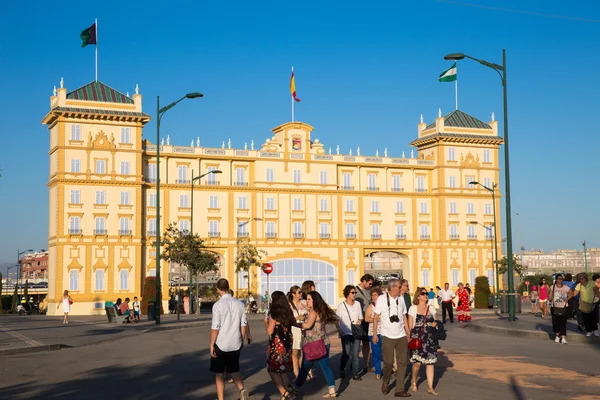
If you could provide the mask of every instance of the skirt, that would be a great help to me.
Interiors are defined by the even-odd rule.
[[[296,327],[292,327],[292,333],[293,337],[292,348],[294,350],[301,350],[302,348],[302,333],[301,329]]]

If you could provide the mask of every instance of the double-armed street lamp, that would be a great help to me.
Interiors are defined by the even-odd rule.
[[[162,300],[161,289],[160,241],[160,237],[161,233],[160,226],[161,211],[160,206],[160,123],[164,113],[175,106],[184,99],[193,99],[203,97],[203,94],[197,92],[193,92],[187,94],[178,100],[160,108],[160,96],[157,96],[157,120],[156,124],[157,128],[156,143],[156,168],[157,172],[156,183],[156,208],[157,212],[156,219],[156,300],[155,305],[156,325],[160,324],[160,313]]]
[[[502,51],[502,65],[475,58],[462,53],[455,53],[447,54],[443,59],[456,61],[466,58],[473,60],[485,66],[494,70],[499,74],[503,88],[503,109],[504,119],[503,123],[504,133],[505,182],[506,200],[505,198],[506,210],[507,257],[508,277],[508,287],[509,295],[508,299],[509,321],[515,321],[515,302],[514,283],[512,242],[511,215],[510,177],[509,166],[509,146],[508,123],[507,100],[507,78],[506,53],[504,49]]]
[[[194,172],[192,169],[191,192],[191,212],[190,233],[193,239],[194,231],[194,185],[196,181],[208,175],[213,174],[220,174],[223,172],[219,170],[211,170],[207,172],[196,177],[194,177]],[[192,286],[193,284],[191,271],[190,273],[189,298],[189,314],[192,315]]]

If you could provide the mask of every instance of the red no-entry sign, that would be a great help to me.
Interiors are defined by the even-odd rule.
[[[263,272],[268,275],[273,272],[273,265],[270,263],[264,263],[263,266]]]

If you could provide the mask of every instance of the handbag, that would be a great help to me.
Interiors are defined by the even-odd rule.
[[[352,319],[349,313],[349,311],[344,301],[344,307],[346,308],[351,324],[351,329],[353,338],[357,340],[364,340],[368,339],[368,337],[367,333],[362,325],[357,325],[352,323]]]
[[[426,313],[424,317],[424,321],[418,338],[411,338],[408,344],[408,348],[411,350],[417,350],[422,349],[422,337],[426,323],[427,318],[429,315],[429,306],[427,306],[427,308]]]
[[[327,356],[327,350],[323,339],[321,339],[311,342],[305,344],[302,349],[304,354],[304,358],[309,361],[316,361],[321,359]]]

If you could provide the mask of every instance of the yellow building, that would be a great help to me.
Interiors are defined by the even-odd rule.
[[[372,155],[333,152],[312,135],[313,127],[303,122],[289,122],[276,127],[262,145],[234,149],[224,142],[221,148],[200,147],[199,139],[186,146],[171,145],[169,138],[161,144],[161,227],[176,221],[182,230],[190,229],[191,206],[194,210],[194,229],[220,257],[220,276],[228,278],[235,289],[247,290],[247,275],[235,273],[233,265],[240,236],[268,253],[266,260],[275,266],[270,278],[270,290],[286,290],[311,278],[330,305],[339,302],[344,284],[355,284],[364,272],[376,275],[399,274],[408,279],[412,287],[473,282],[476,276],[487,275],[493,287],[492,254],[492,234],[493,210],[490,193],[467,182],[478,181],[489,187],[499,180],[498,149],[503,140],[498,135],[496,121],[485,123],[457,110],[443,117],[440,112],[432,124],[418,123],[418,138],[411,143],[419,155],[401,156],[394,150]],[[103,301],[140,295],[143,277],[155,275],[155,252],[151,245],[156,232],[156,145],[142,139],[142,128],[151,118],[142,111],[142,95],[127,96],[95,81],[70,93],[61,86],[51,98],[51,110],[43,121],[50,129],[49,312],[56,312],[55,304],[65,289],[70,290],[76,315],[102,311]],[[265,293],[267,276],[255,270],[251,278],[252,292]],[[191,204],[191,179],[212,169],[223,171],[203,178],[194,186],[194,205]],[[167,265],[163,262],[163,293],[168,293]]]

